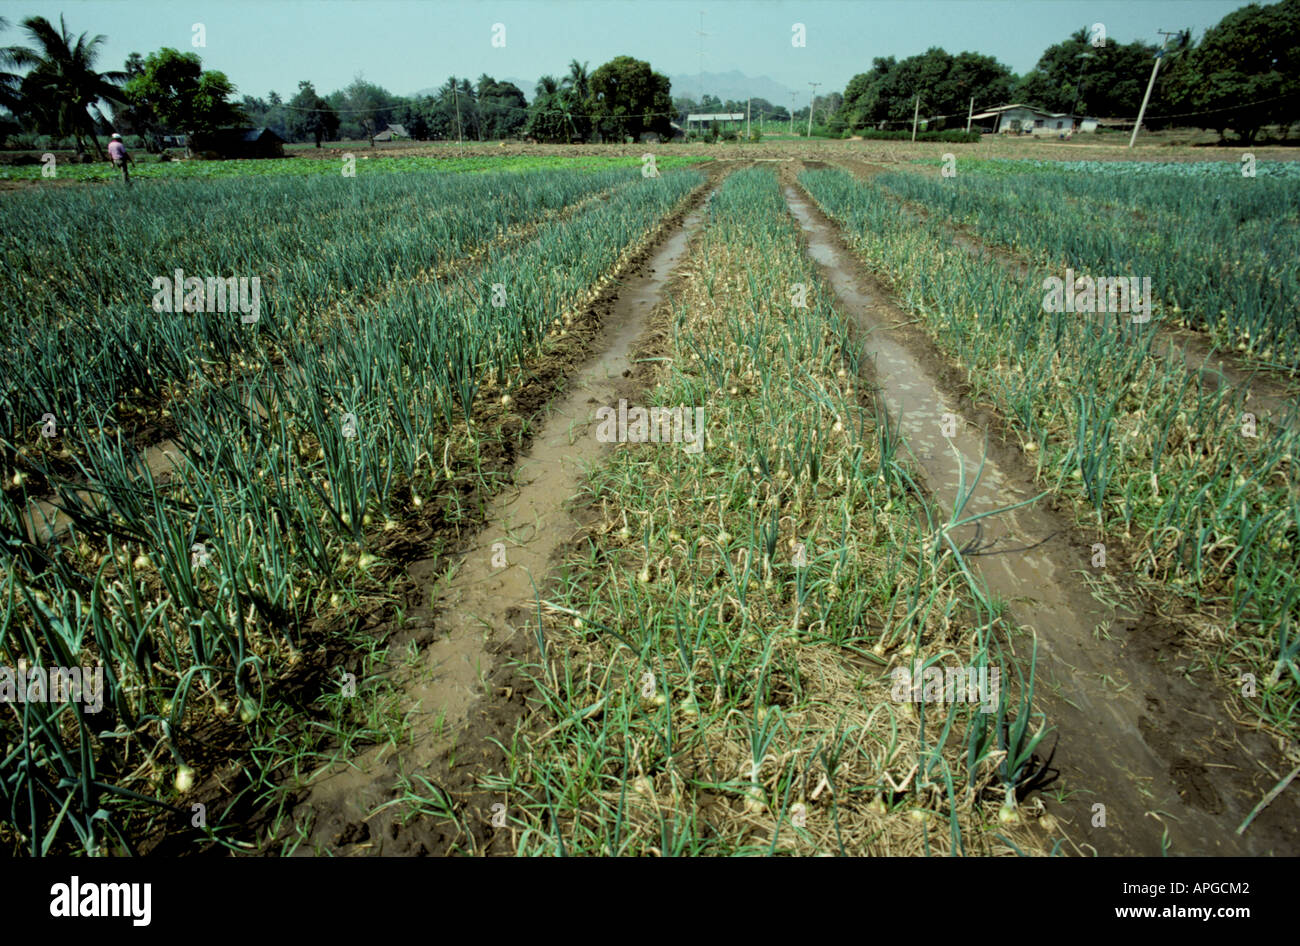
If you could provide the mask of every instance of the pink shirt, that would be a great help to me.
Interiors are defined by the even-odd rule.
[[[109,142],[107,151],[110,159],[115,162],[123,160],[126,155],[126,150],[123,144],[120,140],[114,139]]]

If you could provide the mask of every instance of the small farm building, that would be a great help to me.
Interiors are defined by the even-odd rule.
[[[687,115],[686,130],[704,131],[716,124],[721,131],[729,123],[739,123],[745,120],[745,113],[701,113]]]
[[[973,115],[971,120],[989,132],[1000,134],[1029,134],[1051,136],[1081,132],[1096,132],[1097,119],[1074,116],[1067,113],[1056,113],[1020,104],[1011,104]]]

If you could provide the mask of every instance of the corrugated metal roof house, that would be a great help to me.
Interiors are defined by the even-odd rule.
[[[988,110],[972,116],[973,122],[985,121],[993,132],[1001,134],[1016,133],[1031,133],[1037,135],[1056,135],[1080,131],[1096,131],[1096,122],[1092,119],[1081,119],[1067,113],[1056,113],[1021,104],[1012,104]]]

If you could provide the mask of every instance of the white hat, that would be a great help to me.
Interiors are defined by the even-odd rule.
[[[117,133],[113,133],[111,136],[112,139],[121,139],[121,135]]]

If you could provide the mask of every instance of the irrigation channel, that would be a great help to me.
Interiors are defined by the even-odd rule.
[[[787,167],[782,174],[787,204],[806,235],[808,254],[818,263],[844,310],[860,328],[892,423],[899,425],[928,491],[943,508],[967,518],[1023,504],[952,532],[988,588],[1026,633],[1017,650],[1026,660],[1037,645],[1039,706],[1060,735],[1053,765],[1061,772],[1065,800],[1049,805],[1080,853],[1107,855],[1272,855],[1300,853],[1296,805],[1282,796],[1260,815],[1244,837],[1234,832],[1275,781],[1252,761],[1274,755],[1264,736],[1237,728],[1220,707],[1221,701],[1176,671],[1178,635],[1151,612],[1125,614],[1094,596],[1080,573],[1088,572],[1090,544],[1038,494],[1023,458],[998,442],[988,418],[963,407],[950,370],[920,332],[900,332],[896,326],[910,321],[853,255],[837,230],[811,202]]]
[[[417,587],[432,589],[428,602],[411,617],[436,620],[440,635],[423,653],[401,696],[410,710],[411,738],[398,757],[389,743],[326,771],[313,782],[297,813],[304,819],[314,815],[311,838],[298,852],[309,856],[320,846],[359,854],[436,853],[453,842],[461,851],[482,849],[483,825],[459,824],[422,839],[400,832],[399,813],[385,807],[409,773],[454,768],[454,778],[439,781],[470,793],[492,737],[505,738],[524,701],[511,687],[495,687],[494,670],[505,670],[503,658],[522,655],[531,644],[529,622],[553,562],[580,527],[567,506],[580,487],[584,470],[608,448],[594,434],[595,411],[639,392],[632,352],[704,218],[702,207],[719,183],[716,177],[697,196],[680,225],[670,230],[633,274],[621,280],[591,355],[572,379],[571,387],[550,406],[528,449],[513,470],[514,487],[497,494],[485,514],[485,522],[454,569],[434,558],[412,562],[407,573]]]
[[[1300,424],[1300,412],[1295,385],[1282,382],[1261,370],[1253,370],[1203,335],[1167,322],[1158,326],[1157,335],[1152,344],[1152,352],[1162,359],[1172,354],[1182,361],[1188,371],[1196,373],[1207,390],[1215,392],[1226,385],[1242,396],[1241,409],[1273,423],[1294,427]],[[956,246],[972,256],[1003,267],[1017,278],[1028,280],[1031,266],[1004,247],[990,245],[964,227],[942,219]],[[899,168],[844,158],[833,163],[863,180],[869,180],[877,174]],[[937,216],[929,209],[882,187],[882,192],[910,219],[929,220]],[[812,168],[829,166],[821,162],[808,161],[804,166]]]

